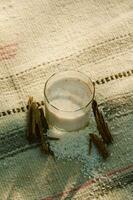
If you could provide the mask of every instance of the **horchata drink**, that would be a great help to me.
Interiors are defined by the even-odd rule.
[[[46,118],[50,126],[52,126],[58,129],[69,131],[73,131],[81,129],[88,125],[89,121],[90,111],[91,107],[91,103],[93,99],[94,95],[94,88],[93,84],[89,78],[89,77],[82,73],[77,71],[65,71],[57,73],[54,74],[46,81],[45,86],[44,92],[45,100],[45,110]]]

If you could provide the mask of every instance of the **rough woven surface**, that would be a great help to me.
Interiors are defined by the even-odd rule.
[[[123,200],[128,199],[133,199],[133,186],[132,182],[133,176],[133,136],[132,132],[133,128],[133,69],[133,6],[131,0],[64,0],[60,1],[40,0],[19,1],[15,0],[1,0],[0,3],[0,200],[32,200],[43,199],[48,200],[79,199],[98,199],[102,200],[113,199]],[[28,96],[31,95],[35,96],[37,100],[42,101],[44,84],[50,74],[64,69],[69,69],[80,70],[89,75],[96,84],[96,95],[99,103],[104,112],[107,119],[115,141],[114,145],[110,147],[112,154],[108,161],[102,165],[100,172],[94,169],[94,177],[84,177],[81,172],[82,164],[76,160],[74,161],[56,161],[41,154],[37,144],[29,145],[25,139],[26,125],[26,105]]]

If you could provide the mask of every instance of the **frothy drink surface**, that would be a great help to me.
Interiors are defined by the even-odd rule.
[[[49,90],[49,99],[52,105],[53,105],[59,109],[65,111],[74,111],[86,105],[90,100],[91,96],[91,92],[86,84],[77,79],[73,78],[68,78],[70,79],[63,79],[56,82]]]

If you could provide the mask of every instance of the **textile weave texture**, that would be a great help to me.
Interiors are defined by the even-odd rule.
[[[70,199],[79,200],[92,199],[108,200],[106,199],[118,200],[133,199],[133,116],[133,5],[131,0],[64,0],[60,1],[40,0],[19,1],[15,0],[1,0],[0,3],[0,200],[65,200]],[[53,158],[45,156],[40,152],[38,144],[29,145],[25,137],[27,126],[27,100],[29,96],[33,96],[40,102],[44,101],[44,84],[48,77],[55,72],[72,69],[73,70],[79,70],[85,73],[95,82],[96,90],[96,97],[101,108],[104,112],[114,139],[114,145],[110,146],[111,155],[107,162],[104,163],[100,176],[90,177],[84,177],[81,172],[82,164],[77,161],[54,160]]]

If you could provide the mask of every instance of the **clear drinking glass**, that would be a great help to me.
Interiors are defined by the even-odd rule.
[[[90,78],[81,72],[77,71],[64,71],[53,74],[47,81],[46,81],[44,90],[45,102],[45,114],[49,125],[58,129],[68,131],[73,131],[81,129],[88,125],[89,123],[91,105],[92,99],[93,101],[95,91],[94,86]]]

